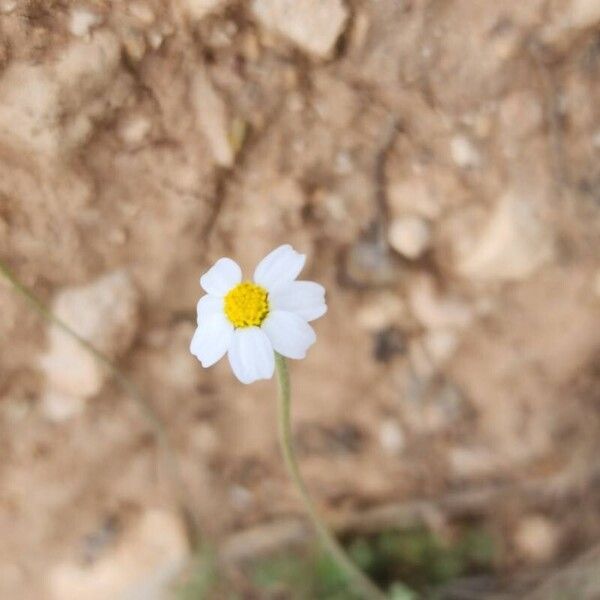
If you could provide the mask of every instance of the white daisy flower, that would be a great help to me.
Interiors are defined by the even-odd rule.
[[[262,260],[256,268],[252,281],[242,281],[242,272],[237,263],[229,258],[221,258],[201,277],[200,284],[207,294],[200,299],[197,306],[197,328],[191,342],[190,350],[199,360],[203,367],[211,367],[227,353],[233,372],[240,381],[247,384],[260,379],[270,379],[273,375],[275,366],[274,351],[288,358],[297,359],[304,358],[308,349],[316,341],[316,335],[309,322],[326,314],[325,289],[321,285],[308,281],[295,281],[305,263],[306,256],[298,253],[288,243],[275,249]]]

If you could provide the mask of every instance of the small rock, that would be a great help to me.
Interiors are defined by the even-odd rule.
[[[214,427],[213,427],[207,423],[201,423],[192,428],[190,432],[191,442],[195,450],[204,456],[208,456],[215,453],[219,446],[219,437]]]
[[[454,331],[447,329],[434,329],[426,332],[423,340],[426,351],[436,366],[441,366],[451,358],[458,345],[458,335]]]
[[[155,22],[155,16],[152,10],[146,3],[142,2],[130,2],[127,7],[131,15],[140,23],[144,25],[149,25]]]
[[[184,567],[188,556],[188,550],[184,527],[179,518],[171,513],[161,510],[149,510],[142,517],[140,521],[125,531],[112,552],[108,552],[91,565],[82,565],[77,562],[67,562],[56,565],[50,575],[50,585],[54,598],[62,600],[105,600],[109,598],[156,600],[168,597],[168,590]]]
[[[215,12],[225,4],[227,0],[180,0],[182,7],[192,21],[198,21],[211,13]]]
[[[69,31],[74,35],[78,37],[86,37],[89,35],[92,28],[96,27],[102,23],[102,16],[85,7],[80,6],[76,6],[71,9],[69,21]]]
[[[571,14],[571,23],[576,27],[582,29],[596,27],[600,22],[600,3],[596,0],[572,0],[570,12]]]
[[[36,64],[15,61],[5,70],[0,81],[0,136],[9,138],[12,144],[25,146],[40,154],[57,155],[61,150],[74,148],[89,136],[92,128],[92,118],[97,118],[109,105],[99,99],[115,81],[115,74],[121,59],[121,47],[115,35],[105,31],[98,31],[85,40],[79,39],[68,45],[53,62]]]
[[[564,0],[562,3],[557,3],[547,23],[540,31],[540,38],[545,44],[552,45],[565,50],[575,41],[582,31],[591,30],[600,25],[600,4],[595,0]]]
[[[165,32],[160,28],[155,27],[149,30],[147,34],[147,40],[150,47],[154,50],[158,50],[162,45],[164,41],[165,37]]]
[[[466,327],[473,320],[473,311],[466,303],[458,298],[441,296],[437,291],[433,279],[427,275],[422,275],[414,281],[409,290],[409,304],[416,319],[425,327],[429,329],[458,329]]]
[[[145,36],[139,31],[132,29],[130,29],[123,34],[122,41],[123,47],[128,58],[134,62],[138,62],[142,60],[145,54],[147,49]]]
[[[470,169],[479,167],[481,163],[481,155],[471,140],[464,136],[459,135],[452,138],[450,148],[452,158],[459,167],[466,169]]]
[[[551,521],[547,518],[541,515],[530,515],[525,517],[518,523],[514,537],[514,542],[521,555],[529,561],[539,563],[548,561],[554,557],[558,549],[560,536],[558,527]]]
[[[401,297],[395,293],[384,291],[371,298],[367,298],[363,306],[358,309],[356,317],[360,327],[370,332],[377,332],[401,321],[406,316],[406,307]]]
[[[111,359],[123,354],[130,346],[136,333],[138,318],[138,294],[126,272],[119,271],[102,277],[89,285],[64,289],[58,294],[53,303],[53,312],[76,332]],[[49,332],[49,348],[41,358],[41,367],[46,376],[49,412],[49,416],[67,411],[78,404],[64,398],[88,398],[96,394],[104,383],[106,372],[94,357],[69,336],[55,326],[51,326]]]
[[[463,250],[463,256],[459,257],[457,268],[460,274],[473,279],[484,280],[514,281],[526,279],[551,258],[553,253],[553,241],[550,233],[536,215],[533,205],[527,200],[512,193],[507,193],[498,203],[479,237],[474,242],[471,247]]]
[[[448,454],[448,459],[451,470],[457,477],[469,480],[474,480],[478,478],[483,478],[497,472],[500,466],[498,457],[491,451],[487,448],[479,446],[461,447],[452,448]]]
[[[218,164],[225,167],[232,167],[234,160],[234,152],[229,140],[229,123],[225,104],[215,89],[207,74],[204,70],[200,70],[195,77],[192,85],[191,94],[193,103],[196,108],[196,117],[198,124],[208,141],[215,159]]]
[[[395,256],[390,250],[387,245],[367,234],[352,245],[346,254],[343,265],[343,276],[346,282],[365,287],[375,287],[386,286],[396,282],[406,274],[406,268],[398,264]]]
[[[400,218],[394,219],[391,224],[388,234],[388,240],[391,246],[398,252],[408,259],[415,259],[420,257],[429,247],[431,240],[431,233],[429,225],[425,220],[417,216],[408,216]]]
[[[518,91],[511,94],[502,101],[499,110],[499,114],[503,132],[507,132],[510,136],[524,137],[533,133],[542,126],[544,117],[543,108],[539,100],[533,92],[529,91]]]
[[[407,179],[392,183],[388,186],[387,193],[391,214],[396,217],[402,217],[408,214],[416,214],[428,220],[433,220],[440,216],[442,209],[439,203],[433,195],[425,178],[420,176],[415,176]]]
[[[148,118],[140,114],[135,114],[127,117],[120,122],[118,126],[118,132],[119,136],[125,144],[131,147],[137,147],[146,140],[152,129],[152,123]]]
[[[9,14],[14,11],[17,6],[17,0],[0,0],[0,13],[5,14]]]
[[[42,395],[42,410],[45,416],[50,420],[56,422],[66,421],[79,414],[85,409],[85,401],[83,398],[69,395],[51,390]]]
[[[403,431],[398,422],[394,419],[389,418],[383,421],[380,426],[379,433],[379,440],[382,447],[386,452],[392,455],[396,455],[401,453],[405,446],[405,436]]]
[[[236,510],[242,511],[248,509],[252,503],[253,499],[253,494],[246,487],[239,485],[233,485],[230,489],[229,493],[231,503]]]
[[[253,0],[252,7],[256,16],[266,28],[271,29],[288,38],[305,51],[321,58],[327,58],[331,56],[336,42],[344,29],[348,16],[348,10],[341,0]]]

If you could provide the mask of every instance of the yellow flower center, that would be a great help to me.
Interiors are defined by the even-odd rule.
[[[250,282],[242,282],[230,290],[225,297],[224,302],[224,307],[225,313],[230,321],[236,328],[260,326],[268,314],[269,310],[268,294],[267,290],[260,286]]]

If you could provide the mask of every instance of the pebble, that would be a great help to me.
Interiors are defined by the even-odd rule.
[[[379,432],[379,439],[381,446],[388,454],[393,455],[400,454],[405,447],[406,442],[404,433],[397,420],[389,418],[383,421],[380,425]]]
[[[147,48],[145,34],[130,28],[123,36],[122,41],[123,47],[128,58],[134,63],[142,60],[145,55]]]
[[[189,557],[184,527],[179,517],[165,510],[151,509],[145,512],[137,523],[130,526],[121,536],[112,550],[108,549],[92,564],[82,564],[78,561],[60,562],[50,572],[49,581],[53,597],[62,600],[104,600],[111,598],[145,599],[149,600],[169,597],[168,590],[180,574]]]
[[[358,309],[356,317],[358,325],[365,330],[372,333],[379,331],[399,322],[406,316],[406,307],[404,302],[400,296],[396,293],[384,291],[378,294],[374,297],[366,299],[365,303]]]
[[[428,355],[437,366],[441,366],[451,358],[457,348],[459,339],[457,333],[449,329],[436,329],[425,332],[423,343]]]
[[[78,37],[85,37],[89,36],[91,30],[102,23],[102,16],[84,7],[76,6],[71,9],[69,20],[69,31],[74,35]]]
[[[427,329],[458,329],[466,327],[473,319],[473,310],[467,303],[456,297],[440,295],[437,291],[433,278],[428,275],[422,275],[414,281],[409,289],[408,297],[411,310],[416,319]]]
[[[553,558],[558,550],[560,534],[557,525],[543,515],[528,515],[520,520],[517,526],[514,536],[514,542],[520,554],[526,559],[532,562],[539,563],[547,562]]]
[[[115,75],[121,60],[121,46],[115,35],[106,31],[97,31],[88,40],[77,39],[61,50],[56,60],[49,63],[31,64],[14,60],[4,72],[0,84],[0,136],[9,138],[12,144],[25,147],[43,155],[61,155],[61,151],[71,149],[86,140],[92,129],[92,114],[96,120],[106,107],[98,103],[98,99],[115,81]]]
[[[128,4],[128,9],[131,15],[141,23],[141,24],[148,25],[152,24],[155,20],[155,16],[152,10],[146,3],[142,2],[132,2]]]
[[[473,142],[466,137],[461,135],[457,135],[452,138],[450,145],[450,150],[452,158],[459,167],[466,169],[471,169],[479,167],[482,161],[480,152],[473,143]]]
[[[461,275],[474,280],[503,281],[517,281],[527,279],[553,256],[553,235],[538,217],[533,204],[528,198],[508,192],[498,202],[479,235],[469,247],[464,249],[457,263],[457,269]]]
[[[137,329],[139,297],[136,289],[126,272],[118,271],[106,275],[87,285],[66,288],[59,292],[52,305],[53,312],[83,338],[90,342],[111,360],[121,355],[130,347]],[[73,399],[87,399],[100,391],[106,377],[106,371],[94,357],[69,336],[55,326],[49,326],[49,347],[40,360],[40,365],[46,377],[46,392],[44,404],[50,418],[74,414],[74,409],[81,409],[84,405]]]
[[[42,411],[45,417],[51,421],[56,422],[60,422],[68,420],[83,412],[85,405],[85,401],[83,398],[62,393],[51,390],[42,395],[41,402]]]
[[[499,114],[502,130],[510,135],[522,138],[533,133],[541,128],[543,124],[544,115],[543,108],[540,101],[534,93],[530,91],[517,91],[507,96],[501,103],[499,109]]]
[[[387,189],[387,194],[391,212],[393,216],[401,217],[407,214],[416,214],[425,219],[433,220],[440,216],[442,208],[439,202],[435,199],[430,190],[427,182],[422,176],[414,176],[403,180],[394,182],[389,185]]]
[[[15,10],[17,6],[17,0],[0,0],[0,13],[5,14],[9,14]]]
[[[332,54],[337,40],[343,31],[349,16],[348,10],[342,0],[253,0],[252,5],[253,12],[264,27],[274,31],[296,43],[303,50],[319,58],[329,58]]]
[[[378,239],[374,239],[370,236],[364,236],[352,245],[345,256],[343,276],[352,284],[367,287],[377,287],[390,285],[402,279],[406,274],[406,268],[399,264],[392,252],[388,249],[387,244],[382,244]]]
[[[207,74],[204,70],[200,70],[196,75],[193,81],[191,91],[192,101],[196,111],[196,119],[199,127],[204,134],[208,142],[215,160],[218,164],[224,167],[231,167],[234,162],[234,151],[229,140],[229,122],[225,103],[214,87]]]
[[[388,240],[391,246],[398,252],[406,258],[413,260],[419,258],[429,248],[431,241],[431,232],[429,224],[423,219],[417,216],[407,216],[394,219],[391,224],[388,233]]]
[[[143,115],[137,114],[133,114],[123,119],[118,126],[118,134],[122,141],[128,146],[133,147],[137,147],[146,141],[152,129],[152,124],[150,120]]]
[[[572,0],[570,9],[571,15],[571,23],[576,27],[581,29],[594,27],[600,23],[600,3],[596,0]]]
[[[225,5],[227,0],[179,0],[184,10],[192,21],[198,21],[210,14],[215,12],[220,8]]]

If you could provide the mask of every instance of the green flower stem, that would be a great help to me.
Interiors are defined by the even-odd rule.
[[[14,290],[26,300],[34,311],[45,320],[58,328],[75,341],[109,371],[115,381],[127,395],[133,399],[152,429],[155,437],[165,459],[167,470],[177,497],[178,506],[186,525],[189,543],[192,549],[200,548],[200,535],[198,522],[189,506],[180,472],[163,423],[150,404],[135,384],[104,354],[76,332],[65,322],[58,317],[39,300],[32,291],[23,284],[1,258],[0,260],[0,275],[4,277]]]
[[[285,358],[279,354],[275,352],[275,361],[279,385],[278,406],[278,416],[279,438],[280,444],[288,472],[301,498],[305,508],[320,540],[337,564],[345,573],[355,591],[367,600],[385,600],[386,596],[354,563],[343,548],[324,524],[319,515],[309,493],[300,471],[293,447],[291,423],[291,399],[289,375]]]

